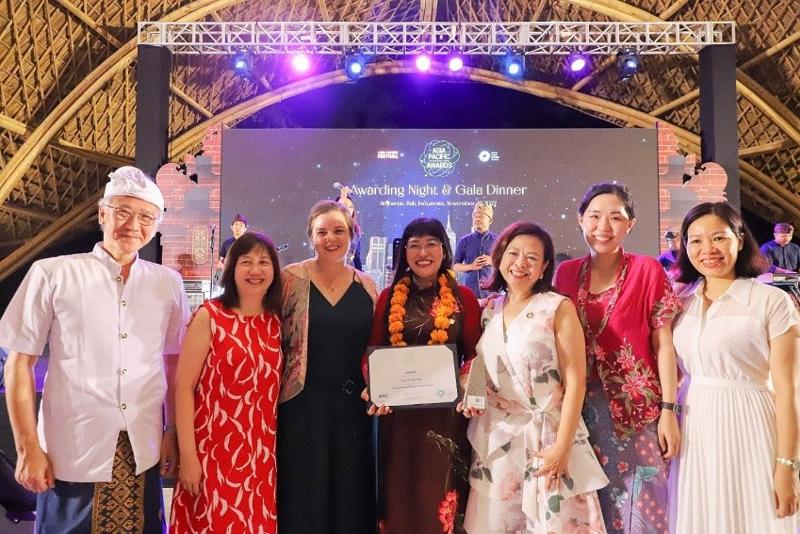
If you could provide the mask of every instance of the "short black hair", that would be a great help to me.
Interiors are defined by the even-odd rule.
[[[410,268],[407,258],[406,245],[411,238],[429,235],[437,239],[442,243],[443,251],[443,258],[442,263],[439,269],[439,274],[447,274],[452,267],[453,254],[445,228],[438,219],[421,217],[413,220],[405,227],[399,247],[399,258],[395,275],[392,285],[394,285],[400,280],[407,275]]]
[[[271,239],[263,234],[255,232],[247,232],[234,241],[225,259],[225,264],[220,284],[223,288],[223,294],[216,298],[225,307],[231,309],[239,306],[240,302],[239,296],[235,281],[235,269],[239,258],[253,250],[259,248],[266,250],[272,263],[273,275],[273,281],[264,296],[262,302],[264,309],[280,317],[281,313],[282,286],[279,261],[277,250]]]
[[[766,272],[767,263],[760,251],[756,240],[739,213],[726,202],[706,202],[697,205],[686,214],[681,226],[681,246],[678,256],[678,264],[680,273],[676,280],[682,283],[692,283],[696,281],[702,276],[691,263],[686,247],[688,227],[696,220],[707,215],[714,215],[723,220],[743,243],[743,247],[738,254],[734,269],[735,277],[756,277]]]
[[[627,186],[615,183],[604,182],[592,185],[585,193],[578,207],[578,214],[584,215],[588,206],[593,199],[599,195],[608,194],[616,195],[623,203],[627,213],[630,219],[635,219],[633,198]]]
[[[491,255],[493,270],[493,276],[489,281],[482,284],[483,288],[492,291],[507,291],[507,282],[503,277],[500,271],[500,265],[502,257],[511,241],[516,237],[522,235],[528,235],[536,237],[543,243],[544,255],[543,261],[548,263],[543,273],[543,277],[535,283],[532,289],[534,294],[552,290],[552,280],[555,268],[555,255],[553,242],[549,233],[540,226],[532,222],[518,221],[505,228],[499,235],[492,249]]]

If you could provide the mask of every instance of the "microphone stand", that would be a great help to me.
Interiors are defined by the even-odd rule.
[[[214,257],[215,235],[216,225],[211,225],[210,240],[210,259],[209,298],[210,299],[213,292],[215,270],[216,262],[214,261]]]

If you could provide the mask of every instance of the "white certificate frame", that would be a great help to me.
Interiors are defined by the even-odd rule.
[[[452,344],[393,347],[368,347],[368,355],[369,395],[372,402],[377,405],[386,405],[394,409],[406,409],[440,407],[454,407],[460,401],[461,393],[458,377],[459,370],[456,345]]]

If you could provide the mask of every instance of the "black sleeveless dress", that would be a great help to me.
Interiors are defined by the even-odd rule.
[[[371,534],[375,527],[374,460],[372,442],[372,423],[360,394],[365,385],[361,371],[361,359],[367,346],[373,314],[373,303],[362,285],[354,281],[335,306],[331,305],[314,284],[310,283],[307,374],[303,392],[279,406],[278,429],[278,521],[280,534]]]

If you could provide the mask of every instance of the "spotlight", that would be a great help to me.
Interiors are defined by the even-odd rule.
[[[459,71],[463,68],[464,64],[463,60],[460,56],[454,55],[448,61],[448,68],[451,72],[455,72]]]
[[[247,77],[251,74],[252,68],[252,62],[250,56],[245,52],[240,52],[231,57],[231,67],[235,74],[243,77]]]
[[[573,51],[573,52],[569,54],[567,61],[568,69],[573,73],[579,73],[583,71],[586,67],[588,63],[586,56],[581,53],[577,51]]]
[[[344,68],[346,76],[351,80],[359,79],[363,75],[366,61],[366,59],[363,55],[355,53],[350,53],[345,56],[344,63]]]
[[[291,59],[291,64],[293,69],[298,72],[303,73],[307,72],[310,68],[310,60],[308,55],[301,52],[293,55]]]
[[[639,57],[633,51],[623,51],[618,53],[616,62],[619,80],[626,80],[631,78],[638,72],[640,65]]]
[[[430,70],[431,66],[431,59],[427,54],[422,54],[417,56],[415,63],[417,70],[422,72],[426,72]]]
[[[525,70],[525,60],[523,55],[515,52],[509,52],[505,57],[503,61],[503,69],[507,77],[517,80],[523,77]]]

